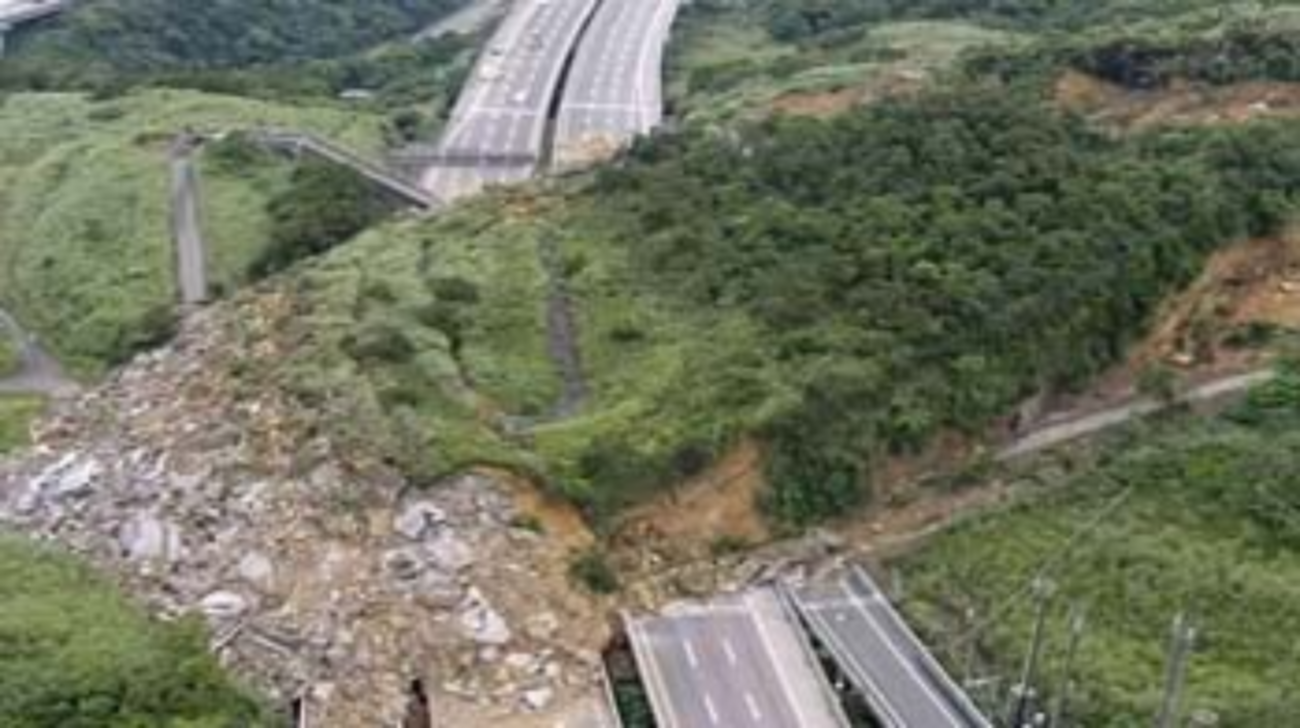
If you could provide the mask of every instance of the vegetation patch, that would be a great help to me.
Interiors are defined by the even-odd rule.
[[[30,427],[37,417],[44,411],[46,404],[44,399],[36,396],[0,394],[0,456],[26,446],[30,443]]]
[[[307,316],[296,316],[294,353],[313,395],[353,406],[362,413],[333,419],[400,436],[370,439],[396,460],[427,476],[457,463],[484,461],[521,466],[599,517],[697,474],[747,436],[757,435],[767,456],[765,508],[781,522],[800,525],[843,512],[870,497],[866,474],[883,458],[920,449],[939,431],[976,432],[1031,393],[1079,385],[1119,359],[1165,297],[1191,281],[1208,255],[1224,243],[1281,225],[1300,184],[1300,161],[1287,141],[1295,127],[1275,124],[1117,140],[1016,91],[977,87],[855,111],[829,120],[777,118],[723,135],[700,129],[641,145],[621,167],[600,172],[560,197],[489,198],[440,219],[385,227],[341,249],[297,282]],[[572,295],[591,398],[577,415],[553,422],[542,417],[557,395],[558,378],[547,354],[545,275],[536,254],[543,238],[553,239]],[[475,294],[443,300],[439,279],[464,278]]]
[[[200,626],[190,623],[161,624],[148,619],[86,568],[59,553],[0,534],[0,641],[5,657],[0,662],[0,724],[17,728],[51,726],[125,728],[132,726],[269,726],[275,724],[259,706],[231,684],[208,653]]]
[[[1089,726],[1135,725],[1152,719],[1159,708],[1170,622],[1180,612],[1187,614],[1201,634],[1192,657],[1184,703],[1186,709],[1217,712],[1222,725],[1283,725],[1295,714],[1295,646],[1288,641],[1300,625],[1300,562],[1294,549],[1300,538],[1300,493],[1294,488],[1300,456],[1300,387],[1293,371],[1254,394],[1247,405],[1214,422],[1176,422],[1126,444],[1072,475],[1048,466],[1028,476],[1046,488],[1007,511],[981,517],[942,534],[900,563],[907,577],[907,607],[936,646],[958,667],[975,654],[977,674],[1015,675],[1028,647],[1034,603],[1027,586],[1043,570],[1055,585],[1041,688],[1050,697],[1061,689],[1057,667],[1064,652],[1067,607],[1085,608],[1087,620],[1077,666],[1070,721]],[[989,699],[990,709],[1001,711],[1002,699]]]
[[[932,77],[949,68],[968,50],[1015,46],[1019,39],[1013,33],[991,30],[960,21],[901,22],[858,26],[839,34],[796,42],[772,36],[755,10],[702,4],[685,10],[680,37],[675,40],[670,65],[670,95],[675,111],[693,122],[714,122],[761,112],[770,106],[788,110],[781,102],[791,95],[848,95],[854,104],[917,89]]]
[[[210,131],[261,125],[283,126],[316,132],[361,151],[373,152],[381,146],[381,120],[367,115],[278,105],[189,92],[145,91],[105,102],[70,94],[16,94],[0,99],[0,292],[1,299],[79,374],[91,374],[122,360],[165,328],[174,298],[173,252],[168,221],[168,148],[174,135],[187,128]],[[232,287],[269,240],[268,219],[260,212],[267,194],[289,179],[283,167],[268,159],[251,164],[222,164],[219,155],[204,166],[203,218],[218,284]]]
[[[15,374],[21,366],[21,353],[17,347],[10,338],[7,330],[0,328],[0,379]]]

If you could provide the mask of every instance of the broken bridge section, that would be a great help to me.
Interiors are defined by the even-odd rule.
[[[624,617],[628,635],[659,728],[844,728],[849,724],[796,620],[775,588],[763,588],[678,608],[663,616]]]
[[[853,568],[837,581],[791,587],[787,591],[802,618],[852,684],[865,698],[879,721],[888,728],[992,728],[991,722],[982,715],[962,689],[944,670],[891,604],[887,596],[863,569]]]

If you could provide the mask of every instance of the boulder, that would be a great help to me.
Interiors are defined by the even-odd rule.
[[[230,591],[216,591],[204,597],[199,604],[200,611],[212,622],[222,622],[237,619],[249,610],[249,601],[240,594]]]
[[[184,556],[184,546],[182,533],[179,527],[173,523],[150,514],[135,514],[119,528],[117,536],[119,545],[124,556],[130,561],[154,561],[175,562]]]
[[[524,705],[528,710],[536,712],[545,710],[551,703],[554,697],[554,690],[547,687],[542,687],[525,691],[522,695],[522,701]]]
[[[407,538],[414,541],[421,541],[446,522],[447,516],[443,510],[428,502],[420,501],[406,506],[394,519],[394,529]]]

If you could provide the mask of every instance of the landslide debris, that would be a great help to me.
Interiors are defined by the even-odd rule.
[[[0,527],[67,545],[118,578],[128,590],[164,617],[200,613],[211,627],[211,644],[224,663],[284,706],[301,697],[317,724],[343,727],[399,724],[414,680],[426,687],[434,715],[446,725],[539,726],[584,725],[600,702],[598,651],[606,634],[596,601],[570,588],[566,574],[572,538],[551,536],[522,516],[518,485],[489,472],[462,472],[428,489],[413,490],[383,464],[351,456],[322,434],[315,416],[282,391],[253,386],[244,373],[279,354],[273,347],[253,343],[284,301],[264,298],[194,314],[173,344],[130,364],[104,385],[61,403],[37,429],[34,448],[22,457],[0,462]]]

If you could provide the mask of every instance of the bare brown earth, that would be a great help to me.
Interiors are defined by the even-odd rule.
[[[828,118],[852,109],[888,98],[902,97],[915,94],[923,90],[929,78],[927,74],[906,70],[895,70],[872,75],[859,84],[829,91],[794,91],[780,94],[766,106],[765,111],[770,113],[821,118]]]
[[[1063,74],[1055,84],[1055,100],[1061,108],[1088,115],[1097,122],[1131,131],[1138,131],[1158,126],[1190,126],[1234,124],[1264,118],[1300,118],[1300,84],[1276,82],[1248,82],[1225,86],[1212,86],[1181,81],[1159,90],[1149,91],[1130,90],[1072,70]]]

